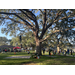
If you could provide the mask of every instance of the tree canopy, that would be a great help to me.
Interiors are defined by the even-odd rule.
[[[19,36],[12,38],[11,45],[16,46],[20,46],[22,42],[22,44],[23,48],[28,47],[35,47],[35,41],[34,36],[32,32],[27,32],[29,33],[24,33],[21,38],[22,38],[22,39],[20,43],[20,38],[19,37],[21,36]]]
[[[74,35],[74,31],[73,29],[75,28],[75,10],[73,9],[1,9],[0,12],[0,21],[1,25],[5,25],[5,28],[2,29],[2,32],[8,34],[6,33],[11,32],[10,36],[11,35],[17,35],[20,31],[21,33],[19,34],[22,34],[29,31],[32,31],[34,35],[36,44],[37,53],[40,54],[41,54],[41,46],[42,42],[46,40],[54,34],[58,33],[62,33],[66,32],[65,33],[67,32],[65,31],[72,32],[72,30]],[[66,36],[68,36],[67,33]]]
[[[2,45],[6,45],[10,43],[11,40],[9,40],[5,37],[0,37],[0,47]]]

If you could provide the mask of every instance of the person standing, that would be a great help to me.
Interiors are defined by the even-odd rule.
[[[45,48],[43,48],[43,54],[45,54]]]
[[[51,51],[53,50],[49,49],[49,54],[51,57]]]
[[[67,49],[67,53],[69,56],[69,49]]]
[[[71,56],[72,54],[72,48],[71,50]]]
[[[63,49],[62,54],[65,55],[65,51]]]
[[[5,49],[5,52],[7,52],[7,49]]]
[[[27,51],[27,46],[26,48],[26,53]]]
[[[30,53],[29,49],[28,51],[27,49],[28,55]]]
[[[14,52],[15,55],[17,50],[17,49],[15,47]]]

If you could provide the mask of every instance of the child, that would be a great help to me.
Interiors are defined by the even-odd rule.
[[[30,53],[29,49],[28,52],[27,50],[28,54]]]

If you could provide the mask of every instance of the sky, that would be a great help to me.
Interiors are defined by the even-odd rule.
[[[12,39],[13,36],[9,36],[10,34],[8,32],[8,35],[4,35],[6,34],[4,33],[5,34],[1,33],[2,26],[0,26],[0,37],[6,37],[8,39]]]
[[[11,39],[15,36],[10,36],[10,33],[7,34],[9,35],[5,35],[5,33],[1,33],[1,29],[5,26],[0,26],[0,37],[6,37],[7,39]],[[36,17],[39,13],[38,11],[36,14]]]
[[[3,26],[0,26],[0,37],[6,37],[8,39],[12,39],[14,37],[9,35],[11,34],[9,32],[8,35],[5,35],[5,33],[1,33],[1,30]],[[35,14],[38,15],[40,13],[38,12]]]

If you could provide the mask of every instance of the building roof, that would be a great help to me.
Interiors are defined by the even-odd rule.
[[[12,48],[16,46],[8,45],[3,45],[1,46],[0,47],[1,48]]]

